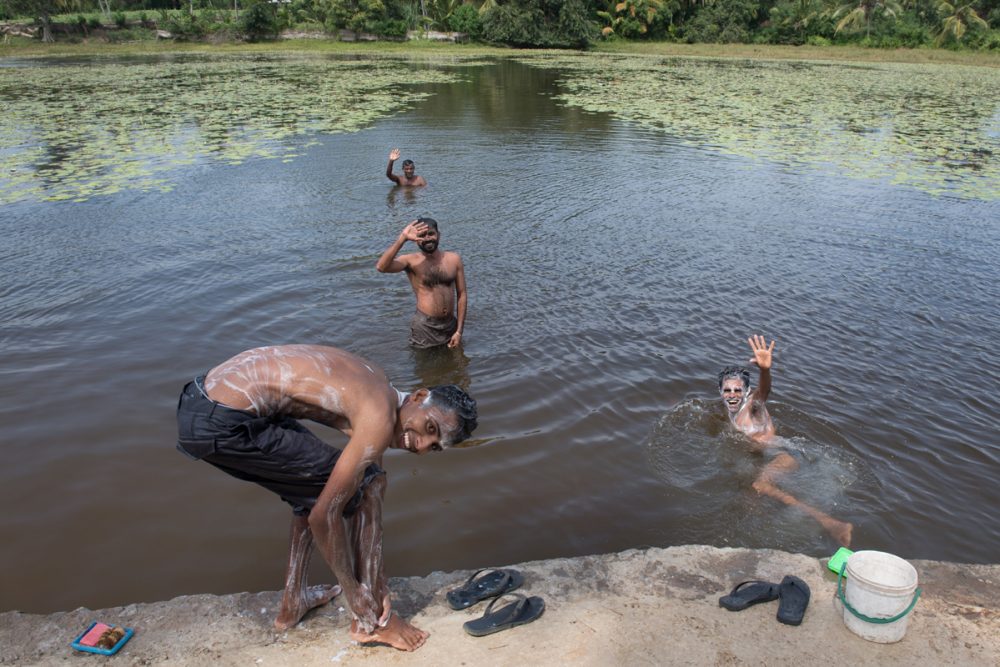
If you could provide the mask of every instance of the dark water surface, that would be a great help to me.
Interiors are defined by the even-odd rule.
[[[824,557],[837,546],[808,516],[756,495],[749,486],[761,464],[728,429],[713,383],[720,366],[747,361],[750,332],[777,338],[772,406],[779,433],[805,462],[789,489],[855,526],[855,547],[885,550],[907,557],[976,562],[1000,561],[1000,447],[995,418],[1000,372],[1000,202],[930,195],[902,186],[727,156],[598,114],[554,104],[558,72],[504,62],[470,69],[461,83],[439,84],[411,110],[356,133],[326,136],[292,161],[252,160],[238,166],[199,164],[176,171],[171,193],[129,191],[79,202],[21,202],[1,207],[0,414],[2,421],[0,608],[39,612],[164,599],[188,593],[278,589],[282,584],[289,510],[275,496],[176,453],[174,410],[183,383],[239,351],[258,345],[303,342],[342,346],[382,366],[400,389],[443,382],[466,384],[479,402],[481,419],[474,446],[424,458],[391,451],[385,525],[387,572],[399,576],[625,549],[693,543],[776,548]],[[408,220],[425,213],[440,220],[444,247],[463,254],[471,297],[464,352],[417,355],[405,345],[413,300],[405,277],[376,273],[374,262]],[[415,194],[391,189],[382,174],[391,147],[399,146],[431,184]],[[340,445],[344,438],[318,426],[319,434]],[[318,561],[314,579],[331,580]]]

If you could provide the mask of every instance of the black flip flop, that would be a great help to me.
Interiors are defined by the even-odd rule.
[[[719,605],[730,611],[741,611],[753,605],[778,599],[780,589],[779,585],[764,581],[744,581],[733,588],[729,595],[719,597]]]
[[[447,593],[446,598],[450,607],[455,610],[465,609],[483,600],[495,597],[514,590],[523,585],[523,577],[518,571],[511,569],[493,569],[485,568],[474,572],[462,586]],[[487,573],[479,576],[483,572]]]
[[[777,620],[782,623],[795,626],[801,624],[810,599],[810,590],[807,584],[799,578],[788,574],[783,579],[779,587],[779,594],[780,600],[777,615]]]
[[[472,636],[484,636],[507,629],[532,622],[541,616],[545,608],[544,600],[538,596],[526,597],[518,592],[499,596],[493,599],[486,608],[482,617],[467,622],[463,624],[465,631]],[[518,600],[495,611],[492,610],[497,601],[507,596],[516,597]]]

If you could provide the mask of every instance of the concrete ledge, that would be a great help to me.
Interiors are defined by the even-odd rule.
[[[137,633],[118,655],[110,658],[92,656],[93,664],[148,665],[325,665],[362,660],[368,665],[655,665],[672,664],[759,665],[1000,665],[1000,565],[968,565],[914,560],[924,593],[910,620],[906,638],[897,644],[883,645],[863,641],[846,628],[834,603],[837,578],[816,558],[776,551],[687,546],[627,551],[615,554],[530,562],[516,565],[525,575],[524,593],[543,596],[548,606],[543,617],[534,623],[482,638],[466,636],[461,623],[480,615],[486,603],[456,613],[444,603],[445,592],[465,580],[469,570],[392,580],[395,610],[432,634],[425,646],[410,655],[386,647],[358,646],[346,635],[350,618],[340,598],[311,614],[296,629],[281,633],[271,627],[279,592],[183,596],[169,601],[90,611],[86,609],[43,615],[8,612],[0,614],[0,663],[23,665],[83,664],[68,643],[92,621],[98,619],[135,628]],[[777,603],[762,604],[738,613],[720,609],[716,601],[735,584],[752,578],[779,581],[785,573],[800,576],[812,588],[812,600],[801,627],[784,626],[775,620]]]

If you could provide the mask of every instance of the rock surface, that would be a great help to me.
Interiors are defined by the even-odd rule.
[[[515,565],[526,577],[522,592],[546,599],[546,613],[536,622],[481,638],[466,636],[461,624],[482,614],[485,602],[456,613],[445,605],[444,593],[462,583],[471,572],[463,571],[392,580],[395,609],[431,634],[425,646],[411,654],[385,647],[356,645],[347,635],[350,617],[341,597],[308,615],[295,629],[281,633],[272,628],[279,592],[184,596],[168,601],[97,610],[80,609],[46,615],[0,613],[0,663],[22,665],[82,664],[85,658],[68,644],[95,619],[135,628],[135,636],[113,657],[90,656],[91,664],[124,665],[322,665],[361,661],[368,665],[652,665],[675,664],[718,665],[1000,665],[1000,565],[969,565],[913,560],[924,593],[910,618],[907,635],[900,643],[885,645],[864,641],[847,629],[835,602],[836,578],[820,559],[777,551],[687,546],[636,550],[613,554],[531,562]],[[743,580],[760,579],[778,582],[786,574],[796,574],[810,586],[813,595],[802,625],[793,627],[776,622],[777,602],[760,604],[736,613],[719,608],[717,599]]]

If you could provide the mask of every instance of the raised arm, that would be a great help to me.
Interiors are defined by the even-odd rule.
[[[467,308],[467,294],[463,263],[459,255],[455,282],[455,286],[457,301],[457,328],[448,343],[449,348],[457,347],[461,342],[463,334]]]
[[[747,339],[754,356],[749,362],[759,367],[759,379],[757,387],[753,391],[752,400],[763,404],[768,398],[771,388],[771,376],[772,354],[775,344],[773,339],[768,347],[765,337],[758,335],[754,335]]]
[[[383,601],[376,599],[377,592],[360,583],[355,572],[351,545],[346,520],[343,514],[344,508],[357,491],[367,467],[379,461],[391,437],[391,429],[387,433],[385,428],[366,428],[362,424],[354,429],[354,433],[337,461],[336,465],[309,516],[309,525],[318,547],[342,588],[348,604],[362,631],[370,634],[379,622],[382,611]]]
[[[393,171],[394,162],[400,157],[400,152],[398,148],[393,148],[389,155],[389,159],[386,171],[386,176],[396,184],[400,184],[400,177],[394,174]]]
[[[394,242],[380,257],[376,264],[376,269],[383,273],[396,273],[405,270],[408,266],[408,262],[403,259],[397,259],[396,256],[407,241],[418,241],[428,228],[426,224],[414,220],[404,228]]]

